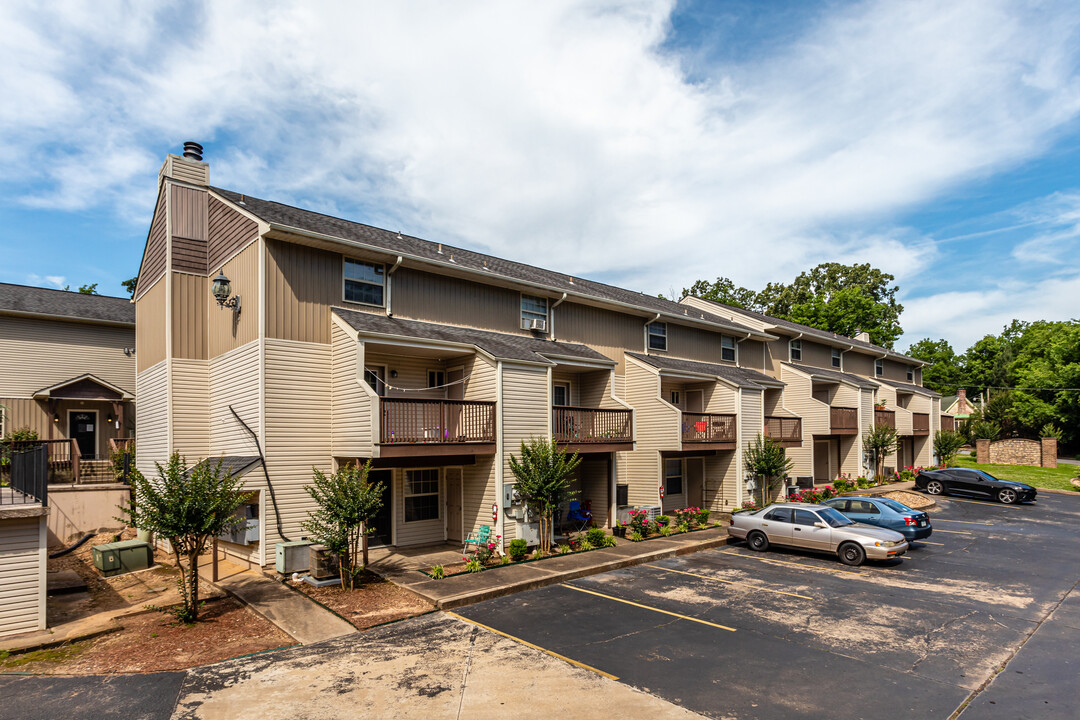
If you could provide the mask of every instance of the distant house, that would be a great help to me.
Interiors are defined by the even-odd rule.
[[[951,415],[958,420],[967,419],[977,408],[966,396],[966,389],[960,388],[956,395],[942,397],[941,408],[942,413]]]

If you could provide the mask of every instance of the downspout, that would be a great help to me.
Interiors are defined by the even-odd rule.
[[[266,460],[264,455],[257,434],[243,421],[230,404],[229,409],[243,427],[252,437],[255,442],[258,451],[271,500],[274,508],[276,524],[279,535],[285,543],[292,541],[284,534],[280,514],[276,500],[276,496],[269,477]]]
[[[497,460],[495,465],[496,483],[496,503],[500,510],[497,524],[497,533],[500,537],[499,553],[505,552],[506,535],[505,530],[505,516],[507,508],[503,502],[505,473],[504,466],[505,462],[504,454],[503,419],[503,360],[497,360],[496,387],[496,454]]]
[[[661,313],[658,312],[654,317],[646,322],[643,327],[644,341],[644,354],[649,355],[649,349],[648,326],[655,322],[661,317]]]
[[[737,436],[736,441],[737,445],[736,454],[736,471],[737,475],[736,486],[737,491],[736,496],[736,508],[742,507],[743,503],[743,493],[745,488],[746,480],[744,469],[744,464],[742,442],[742,421],[744,416],[742,402],[742,394],[743,390],[741,386],[737,390],[737,421],[736,426]]]
[[[563,292],[562,297],[553,304],[552,304],[549,310],[550,330],[550,336],[552,341],[556,341],[555,330],[555,324],[554,320],[555,318],[554,309],[565,301],[568,295],[566,292]]]
[[[392,297],[392,286],[391,277],[396,270],[401,264],[404,256],[398,255],[396,261],[387,272],[386,295],[386,317],[393,317],[391,301]]]

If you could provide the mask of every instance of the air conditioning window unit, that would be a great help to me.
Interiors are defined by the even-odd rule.
[[[309,572],[312,577],[317,580],[331,579],[340,577],[340,568],[338,558],[335,554],[330,552],[324,545],[311,545],[309,548]]]
[[[220,540],[242,545],[250,545],[258,543],[260,539],[259,514],[259,506],[254,504],[245,504],[240,507],[236,513],[244,522],[231,530],[219,536]]]
[[[522,318],[521,323],[522,330],[523,329],[542,332],[546,332],[547,327],[547,323],[546,319],[540,319]]]

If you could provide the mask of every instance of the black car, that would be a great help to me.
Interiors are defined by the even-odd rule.
[[[1036,488],[1023,483],[999,479],[983,471],[969,468],[948,468],[920,472],[915,481],[915,487],[932,495],[940,495],[946,493],[959,493],[977,495],[993,498],[1005,504],[1012,504],[1022,501],[1034,501],[1037,493]]]

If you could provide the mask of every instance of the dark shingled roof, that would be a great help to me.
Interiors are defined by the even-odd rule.
[[[877,386],[873,381],[854,374],[846,373],[834,370],[787,362],[784,365],[797,369],[810,375],[822,379],[837,382],[842,382],[855,385],[861,388],[875,389]]]
[[[782,387],[784,382],[753,370],[733,366],[686,360],[657,355],[650,355],[628,352],[628,355],[657,368],[717,376],[740,387],[755,389],[760,389],[764,387]]]
[[[493,276],[530,284],[546,286],[570,293],[630,305],[647,312],[657,312],[704,320],[742,334],[760,332],[723,317],[700,311],[676,302],[621,288],[443,244],[441,255],[437,243],[310,211],[217,188],[210,189],[237,205],[243,200],[242,208],[270,223],[370,245],[391,253],[412,255],[428,261],[465,269],[489,273]],[[452,256],[454,265],[448,265]]]
[[[920,386],[889,380],[882,378],[876,378],[877,382],[893,387],[899,390],[931,397],[941,397],[940,394],[927,388]]]
[[[526,361],[551,365],[555,364],[546,356],[556,356],[614,365],[614,361],[584,345],[547,340],[521,335],[502,333],[388,317],[381,314],[363,312],[334,307],[332,311],[360,333],[385,335],[472,345],[499,359]]]
[[[93,295],[76,292],[0,283],[0,314],[9,313],[22,313],[53,316],[58,318],[79,319],[102,322],[135,325],[135,306],[127,298]]]
[[[214,466],[221,460],[221,470],[223,475],[227,473],[234,476],[238,476],[242,475],[262,461],[259,456],[222,456],[220,457],[209,457],[197,463],[188,470],[189,473],[196,468],[206,464]]]

